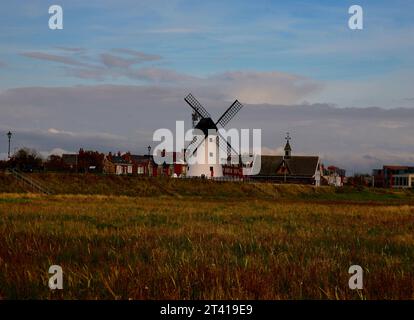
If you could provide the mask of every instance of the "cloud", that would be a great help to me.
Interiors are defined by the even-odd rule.
[[[177,28],[170,28],[154,29],[148,30],[144,32],[150,33],[167,34],[184,34],[199,33],[200,31],[199,29],[193,28],[187,28],[179,27],[181,28],[175,27]]]
[[[59,136],[68,138],[85,139],[96,139],[97,141],[101,140],[106,141],[120,141],[125,140],[125,138],[121,136],[108,133],[96,132],[89,133],[81,132],[76,132],[61,130],[53,128],[49,128],[47,131],[47,134]]]
[[[15,128],[13,131],[14,134],[12,144],[13,152],[25,147],[37,149],[45,158],[51,154],[58,154],[75,152],[81,148],[89,150],[98,150],[104,152],[126,150],[136,150],[134,142],[125,137],[104,132],[69,132],[65,130],[58,130],[56,129],[50,130],[30,129],[20,128]]]
[[[54,134],[62,134],[74,136],[75,134],[75,133],[68,131],[59,130],[54,128],[50,128],[46,131],[49,133]]]
[[[77,60],[73,58],[64,56],[46,53],[40,52],[25,52],[20,55],[30,58],[47,61],[62,63],[62,64],[76,66],[88,66],[88,65]]]
[[[59,148],[53,148],[55,149],[47,150],[43,150],[39,151],[39,152],[44,159],[46,159],[51,155],[55,155],[62,156],[62,154],[69,154],[78,151],[76,150],[71,151],[67,150],[66,150]]]
[[[257,104],[263,103],[274,104],[290,104],[300,102],[307,98],[309,95],[318,93],[323,88],[323,84],[315,80],[299,76],[277,72],[257,72],[243,71],[227,72],[204,77],[197,77],[185,73],[181,73],[171,69],[154,67],[145,67],[134,69],[129,67],[135,62],[129,60],[121,59],[105,55],[106,61],[104,62],[111,70],[103,70],[99,68],[68,68],[66,72],[72,76],[84,79],[90,79],[103,80],[109,78],[114,79],[123,77],[140,81],[150,85],[157,85],[161,84],[179,88],[187,88],[187,90],[198,92],[210,99],[221,98],[228,100],[237,98],[244,103]],[[111,69],[118,67],[116,70]]]
[[[139,59],[138,61],[142,62],[147,61],[157,61],[162,59],[162,57],[158,55],[144,53],[144,52],[134,50],[125,48],[116,48],[118,49],[113,49],[112,51],[120,53],[129,55]]]
[[[95,86],[49,87],[33,87],[8,89],[0,93],[0,107],[2,111],[0,122],[0,132],[6,132],[11,129],[14,133],[13,144],[16,148],[24,146],[44,150],[51,150],[55,148],[76,151],[81,147],[103,151],[130,151],[144,154],[148,145],[156,145],[152,140],[152,133],[158,128],[168,128],[175,132],[175,120],[185,121],[189,129],[191,110],[183,100],[189,89],[171,86],[147,85],[132,86],[120,85],[97,85]],[[288,105],[254,104],[246,104],[243,108],[229,124],[228,128],[262,128],[262,141],[265,153],[280,154],[285,142],[284,138],[286,131],[291,133],[293,154],[302,155],[320,155],[324,163],[344,167],[350,172],[369,172],[373,168],[388,164],[414,164],[414,126],[414,108],[401,108],[390,110],[379,108],[338,108],[329,104],[293,104]],[[215,120],[222,114],[229,105],[230,96],[219,94],[209,86],[194,87],[194,94],[212,115]]]
[[[192,82],[201,82],[202,79],[182,73],[180,73],[170,69],[152,67],[148,68],[143,68],[129,72],[128,76],[132,78],[144,80],[150,83],[161,83],[159,82],[169,83],[173,85],[182,85],[186,83],[188,84]]]
[[[96,56],[90,56],[83,54],[87,51],[83,48],[61,47],[55,48],[65,52],[65,55],[40,52],[24,52],[20,55],[30,58],[49,62],[60,63],[59,68],[63,70],[65,75],[71,77],[101,81],[107,79],[127,78],[161,82],[173,80],[177,78],[178,73],[168,69],[161,71],[153,67],[142,67],[138,69],[133,69],[133,65],[157,61],[163,59],[159,56],[125,48],[112,49],[111,52],[116,52],[117,54],[107,52],[101,53]],[[190,77],[180,75],[181,79]],[[94,61],[93,65],[90,61]]]
[[[127,79],[134,80],[147,85],[165,85],[198,91],[198,88],[206,88],[201,91],[208,92],[210,96],[230,100],[236,97],[245,103],[256,104],[262,103],[275,104],[288,104],[300,102],[310,95],[319,93],[323,87],[322,83],[312,79],[297,75],[274,71],[269,72],[247,71],[231,71],[204,76],[195,76],[167,68],[162,68],[152,65],[141,65],[145,63],[161,60],[160,56],[124,48],[118,48],[111,51],[99,54],[98,58],[90,57],[85,61],[85,57],[60,55],[40,52],[24,52],[24,56],[31,58],[61,63],[60,67],[66,76],[84,79],[102,81],[106,80]],[[78,52],[78,48],[65,48],[69,53]],[[90,60],[96,60],[94,64],[90,64]]]
[[[162,59],[161,56],[148,54],[141,52],[129,49],[114,49],[111,51],[128,56],[128,58],[118,56],[108,53],[104,53],[100,55],[103,64],[107,67],[128,68],[135,64],[138,64],[146,62],[157,61]]]
[[[216,75],[206,80],[210,82],[217,83],[228,91],[230,96],[238,97],[243,102],[252,104],[265,103],[288,104],[297,102],[303,99],[310,94],[314,94],[322,89],[322,84],[314,80],[296,75],[272,71],[271,72],[236,71],[238,72],[228,72]]]
[[[66,76],[73,77],[80,79],[89,79],[98,81],[102,81],[106,79],[110,73],[106,70],[103,68],[87,68],[61,67],[61,68]],[[116,76],[113,74],[112,78]]]
[[[86,49],[79,47],[71,47],[59,46],[54,47],[60,50],[74,53],[83,53],[87,50]]]
[[[134,59],[127,59],[110,54],[105,53],[100,55],[103,64],[107,67],[112,68],[112,67],[119,68],[128,68],[132,65],[137,63],[138,62]]]

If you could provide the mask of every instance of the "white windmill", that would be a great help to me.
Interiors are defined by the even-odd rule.
[[[219,133],[217,125],[225,127],[243,106],[238,100],[235,100],[231,106],[224,112],[217,122],[213,121],[210,114],[207,111],[191,93],[184,99],[198,116],[199,120],[196,125],[194,121],[194,128],[201,131],[203,135],[194,137],[193,141],[188,145],[186,154],[194,159],[185,159],[189,162],[187,176],[192,177],[204,177],[208,178],[217,177],[222,177],[223,173],[222,166],[219,157],[220,155],[219,148],[225,151],[227,156],[231,152],[238,154],[232,147],[228,141]]]

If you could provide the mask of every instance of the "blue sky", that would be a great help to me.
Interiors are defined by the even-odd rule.
[[[309,106],[317,119],[320,108],[311,109],[314,104],[349,110],[355,120],[359,120],[354,108],[365,114],[367,108],[377,107],[383,110],[413,109],[414,57],[414,2],[410,0],[384,1],[276,1],[272,0],[146,1],[128,0],[118,1],[102,0],[18,1],[2,3],[0,11],[0,130],[40,130],[43,134],[60,132],[85,134],[89,137],[101,134],[115,136],[124,141],[137,141],[137,129],[127,128],[112,121],[112,115],[103,116],[98,124],[80,120],[66,113],[68,108],[82,107],[92,114],[102,111],[101,91],[127,97],[123,102],[126,114],[131,118],[130,104],[137,104],[135,109],[155,121],[142,123],[139,132],[148,131],[157,127],[161,107],[171,102],[170,111],[182,120],[186,115],[181,104],[181,96],[190,90],[218,112],[231,100],[237,97],[247,105],[292,106],[291,111],[296,107]],[[380,150],[381,142],[373,140],[379,134],[374,134],[363,148],[373,150],[369,155],[382,154],[378,161],[395,156],[395,146],[405,140],[406,125],[398,122],[401,118],[397,117],[394,121],[369,130],[393,130],[388,151]],[[364,8],[364,30],[353,31],[348,28],[348,8],[355,3]],[[48,27],[48,9],[51,4],[60,4],[64,11],[64,29],[52,31]],[[357,138],[344,129],[338,139],[349,141],[345,150],[350,151]],[[40,145],[44,150],[61,147],[57,143],[46,145],[28,139],[25,144],[36,147]],[[408,142],[401,145],[401,154],[410,153],[414,146]],[[300,139],[297,143],[299,152],[309,152]],[[79,145],[65,142],[65,148],[75,150]],[[305,142],[306,130],[296,132]],[[281,123],[280,135],[290,124]],[[268,148],[277,148],[269,137]],[[325,152],[326,141],[316,152]],[[71,106],[71,101],[77,100],[79,106]],[[130,92],[140,92],[138,97]],[[135,123],[140,124],[138,115]],[[340,126],[350,125],[344,122]]]
[[[355,1],[197,1],[72,1],[59,1],[64,10],[64,31],[50,31],[47,26],[49,1],[15,1],[2,5],[0,27],[3,31],[0,36],[1,50],[0,59],[10,67],[4,70],[0,85],[4,88],[25,84],[30,85],[32,81],[49,85],[56,83],[79,83],[79,79],[62,78],[55,64],[47,65],[19,56],[19,52],[38,50],[52,52],[56,46],[88,48],[89,54],[115,48],[128,48],[163,56],[162,66],[181,72],[202,76],[232,70],[278,71],[296,74],[324,81],[349,80],[362,80],[398,73],[414,66],[413,55],[414,5],[413,1],[358,1],[364,10],[364,30],[355,32],[347,29],[348,9]],[[35,68],[30,76],[25,72],[25,67]],[[47,77],[44,71],[48,68]]]

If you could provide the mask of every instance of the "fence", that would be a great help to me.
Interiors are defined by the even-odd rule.
[[[20,182],[34,192],[41,193],[48,195],[52,194],[51,190],[43,186],[38,182],[34,180],[26,174],[16,169],[8,169],[9,172]]]

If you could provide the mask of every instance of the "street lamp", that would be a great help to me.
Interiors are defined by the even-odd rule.
[[[10,149],[11,141],[12,133],[10,131],[7,133],[8,141],[8,158],[10,158]]]
[[[148,176],[151,176],[152,175],[151,170],[152,170],[151,159],[151,147],[150,145],[147,147],[148,151],[148,156],[147,171]]]

